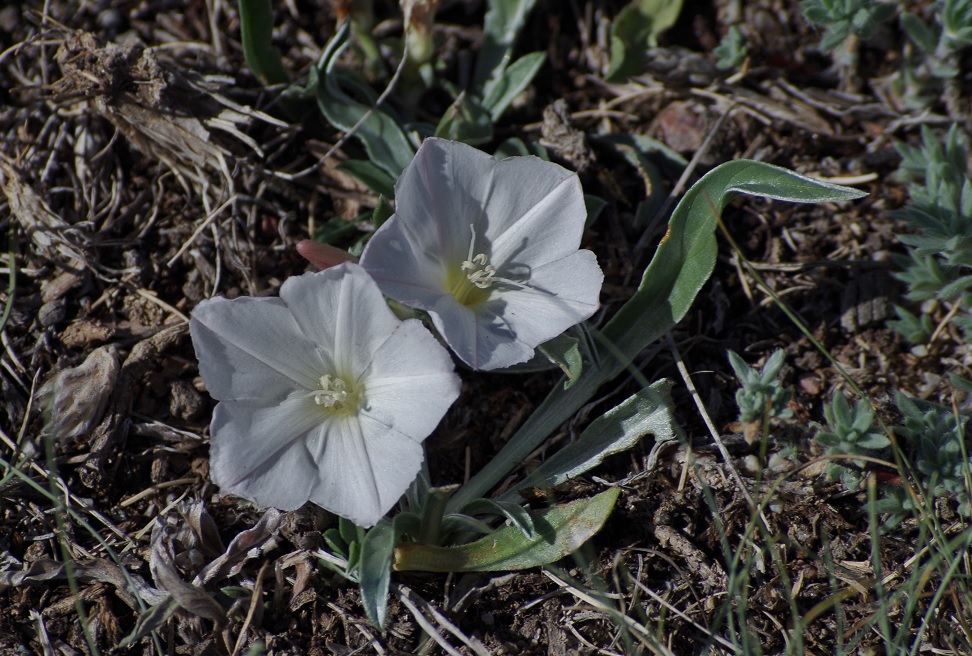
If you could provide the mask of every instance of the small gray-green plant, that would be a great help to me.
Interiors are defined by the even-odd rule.
[[[719,44],[712,52],[718,57],[716,66],[723,70],[733,70],[739,68],[746,59],[749,53],[748,41],[736,26],[731,26]]]
[[[896,397],[896,404],[904,417],[903,425],[897,428],[896,435],[901,437],[912,457],[922,491],[933,498],[953,494],[959,503],[959,512],[966,516],[972,515],[972,501],[965,479],[970,465],[965,443],[965,429],[967,417],[957,415],[952,409],[915,399],[911,399],[899,393]]]
[[[872,0],[802,0],[801,5],[805,18],[812,23],[826,27],[826,31],[820,42],[820,47],[825,50],[834,50],[853,35],[865,40],[873,37],[879,24],[892,16],[897,8],[895,3],[876,2]]]
[[[736,393],[736,402],[739,409],[739,420],[742,425],[745,438],[750,444],[768,433],[771,418],[786,419],[792,417],[793,411],[786,406],[792,395],[791,391],[784,388],[778,378],[782,367],[784,354],[782,350],[776,350],[769,358],[761,370],[749,367],[739,355],[732,351],[728,351],[728,359],[742,386]]]
[[[972,516],[972,502],[967,477],[972,466],[965,443],[965,429],[967,417],[959,416],[951,409],[897,393],[895,403],[903,418],[902,423],[893,429],[902,455],[908,463],[908,481],[882,484],[877,510],[885,515],[884,528],[889,530],[939,497],[951,497],[957,500],[959,513],[967,517]],[[863,400],[851,407],[842,395],[837,394],[832,404],[824,407],[828,430],[819,430],[814,439],[825,448],[827,456],[879,456],[891,443],[888,437],[876,429],[874,411],[868,402]],[[842,458],[829,464],[827,472],[829,477],[840,481],[852,492],[862,489],[864,480],[864,460]]]
[[[852,408],[843,395],[838,393],[831,404],[823,406],[827,429],[818,431],[814,439],[825,448],[826,456],[854,456],[873,455],[889,446],[890,440],[875,429],[874,410],[866,400],[859,400]],[[841,459],[832,461],[828,466],[827,474],[832,479],[841,481],[849,491],[855,491],[860,488],[863,478],[862,474],[863,460],[852,460]]]
[[[925,108],[941,95],[944,87],[946,105],[951,105],[950,94],[954,95],[961,71],[960,61],[963,50],[972,44],[972,0],[945,0],[934,4],[933,22],[927,23],[916,14],[902,13],[901,25],[910,38],[914,47],[906,50],[902,59],[902,70],[895,82],[896,91],[905,104],[915,108]],[[951,106],[949,111],[956,117]]]
[[[940,304],[945,304],[951,311],[951,321],[969,337],[972,333],[972,317],[968,314],[972,304],[972,184],[967,171],[967,152],[957,127],[952,126],[942,145],[928,127],[924,128],[921,146],[898,145],[903,160],[898,174],[909,183],[911,202],[893,216],[906,222],[914,232],[899,237],[909,248],[909,254],[897,258],[902,271],[896,276],[908,285],[905,298],[920,305],[921,316],[905,308],[897,308],[899,319],[889,323],[911,342],[918,343],[926,341],[931,335],[933,323],[931,316]]]

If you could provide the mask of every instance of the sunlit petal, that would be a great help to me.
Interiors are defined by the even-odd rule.
[[[436,426],[459,392],[459,382],[448,354],[418,320],[398,321],[368,273],[353,263],[344,263],[322,272],[289,279],[281,288],[281,297],[206,302],[193,315],[191,330],[205,383],[222,393],[211,423],[211,474],[223,492],[237,495],[261,505],[291,510],[311,501],[366,527],[374,524],[390,510],[419,472],[423,455],[421,443]]]
[[[436,328],[460,359],[474,368],[488,370],[506,367],[530,359],[538,345],[591,316],[596,309],[603,276],[592,253],[578,250],[586,220],[586,208],[578,176],[555,164],[532,157],[515,157],[500,161],[465,144],[434,138],[426,139],[396,185],[396,212],[376,233],[362,254],[361,265],[371,273],[385,294],[405,304],[428,311]],[[526,302],[532,297],[542,306],[531,313]]]
[[[306,386],[314,383],[316,367],[309,355],[315,348],[301,331],[285,303],[279,299],[242,297],[232,300],[216,298],[201,302],[192,313],[190,325],[192,339],[202,374],[211,395],[218,400],[270,398],[280,398],[296,385]]]

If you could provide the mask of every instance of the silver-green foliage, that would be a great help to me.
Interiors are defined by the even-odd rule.
[[[761,370],[749,367],[743,359],[733,351],[728,351],[728,358],[733,369],[742,386],[736,393],[736,401],[739,411],[739,421],[744,424],[765,418],[775,418],[786,419],[794,414],[787,406],[793,392],[784,388],[778,378],[782,367],[784,354],[782,350],[776,350],[769,358]]]
[[[741,66],[745,60],[749,53],[749,49],[748,42],[745,37],[736,26],[731,26],[717,47],[712,51],[718,58],[716,66],[723,70],[732,70]]]
[[[899,393],[896,398],[896,403],[904,418],[903,425],[896,430],[896,434],[903,439],[912,455],[915,468],[922,490],[932,497],[954,495],[959,502],[959,511],[966,516],[972,515],[972,507],[965,476],[970,464],[965,446],[965,429],[967,417],[957,415],[952,409],[919,400],[909,398]]]
[[[882,485],[877,511],[885,514],[885,529],[898,525],[906,518],[919,512],[938,497],[949,497],[958,501],[958,512],[967,517],[972,516],[972,502],[967,479],[972,463],[969,458],[965,438],[966,417],[958,415],[951,409],[897,393],[894,401],[902,416],[902,422],[893,429],[901,454],[906,460],[907,477],[898,483]],[[828,427],[817,432],[814,439],[825,448],[826,456],[852,456],[873,457],[882,455],[891,444],[890,439],[876,428],[874,411],[868,402],[861,400],[852,407],[839,393],[832,404],[823,408]],[[864,459],[843,457],[835,460],[828,468],[828,476],[841,481],[850,492],[861,490],[864,477]]]
[[[967,476],[972,468],[965,442],[965,429],[967,417],[956,415],[953,410],[927,402],[909,398],[899,393],[896,397],[896,403],[903,416],[903,424],[894,431],[900,438],[900,445],[913,464],[916,485],[913,490],[902,485],[886,486],[877,505],[877,510],[886,515],[884,522],[885,529],[893,528],[910,516],[915,516],[932,505],[938,497],[951,497],[957,500],[959,513],[966,517],[972,516],[972,505]]]
[[[930,73],[935,77],[945,79],[954,77],[960,74],[961,70],[958,64],[958,57],[962,49],[972,45],[972,0],[945,0],[935,3],[934,10],[935,21],[931,24],[927,24],[914,14],[906,13],[901,16],[901,25],[918,48]]]
[[[911,40],[901,56],[902,68],[892,86],[903,103],[912,108],[924,108],[944,97],[946,105],[950,104],[949,97],[959,91],[962,68],[961,61],[963,50],[972,44],[972,0],[941,0],[931,6],[930,23],[913,13],[903,13],[899,22]],[[961,108],[950,106],[949,111],[956,109],[961,113]]]
[[[893,216],[906,222],[913,232],[901,235],[900,239],[909,247],[909,253],[897,259],[903,270],[896,276],[907,284],[906,299],[922,305],[925,314],[934,311],[936,302],[958,307],[952,320],[967,336],[972,335],[972,317],[968,314],[972,304],[972,186],[967,167],[967,151],[957,127],[953,126],[941,144],[930,129],[924,128],[921,146],[898,145],[903,160],[898,172],[909,184],[911,202]],[[900,307],[896,309],[900,320],[891,322],[892,326],[913,343],[927,341],[933,325],[931,318]]]
[[[872,456],[889,446],[890,442],[886,436],[875,429],[874,410],[866,400],[858,401],[852,408],[842,394],[836,394],[832,403],[824,406],[824,413],[828,428],[818,431],[814,439],[824,447],[826,456]],[[829,477],[841,480],[850,491],[858,490],[862,481],[861,470],[864,464],[864,460],[839,458],[831,462],[827,471]]]
[[[879,24],[892,16],[897,8],[895,3],[876,2],[872,0],[802,0],[801,5],[805,18],[812,23],[826,27],[826,31],[821,40],[820,47],[825,50],[832,50],[838,47],[849,37],[853,35],[866,40],[873,36]]]

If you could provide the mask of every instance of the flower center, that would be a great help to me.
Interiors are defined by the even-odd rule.
[[[475,255],[472,259],[463,261],[460,268],[465,274],[468,281],[480,289],[488,289],[492,284],[496,271],[495,267],[489,264],[489,259],[487,255],[481,253]]]
[[[310,395],[314,400],[315,404],[332,413],[349,414],[357,411],[360,404],[361,392],[353,387],[350,388],[343,378],[328,374],[320,377],[319,382],[320,388],[311,391]]]
[[[489,257],[484,253],[475,253],[475,245],[476,235],[474,227],[470,224],[471,236],[467,258],[463,260],[457,270],[451,266],[446,275],[446,287],[459,303],[468,306],[478,305],[489,297],[489,290],[495,280],[496,268],[489,261]]]

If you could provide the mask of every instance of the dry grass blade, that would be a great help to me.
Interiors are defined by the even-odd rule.
[[[653,653],[660,656],[675,656],[667,647],[658,644],[651,636],[651,632],[637,621],[621,613],[616,609],[606,604],[592,594],[577,587],[560,578],[545,568],[542,573],[553,582],[576,598],[591,606],[596,610],[604,614],[613,621],[621,623],[646,648]]]

